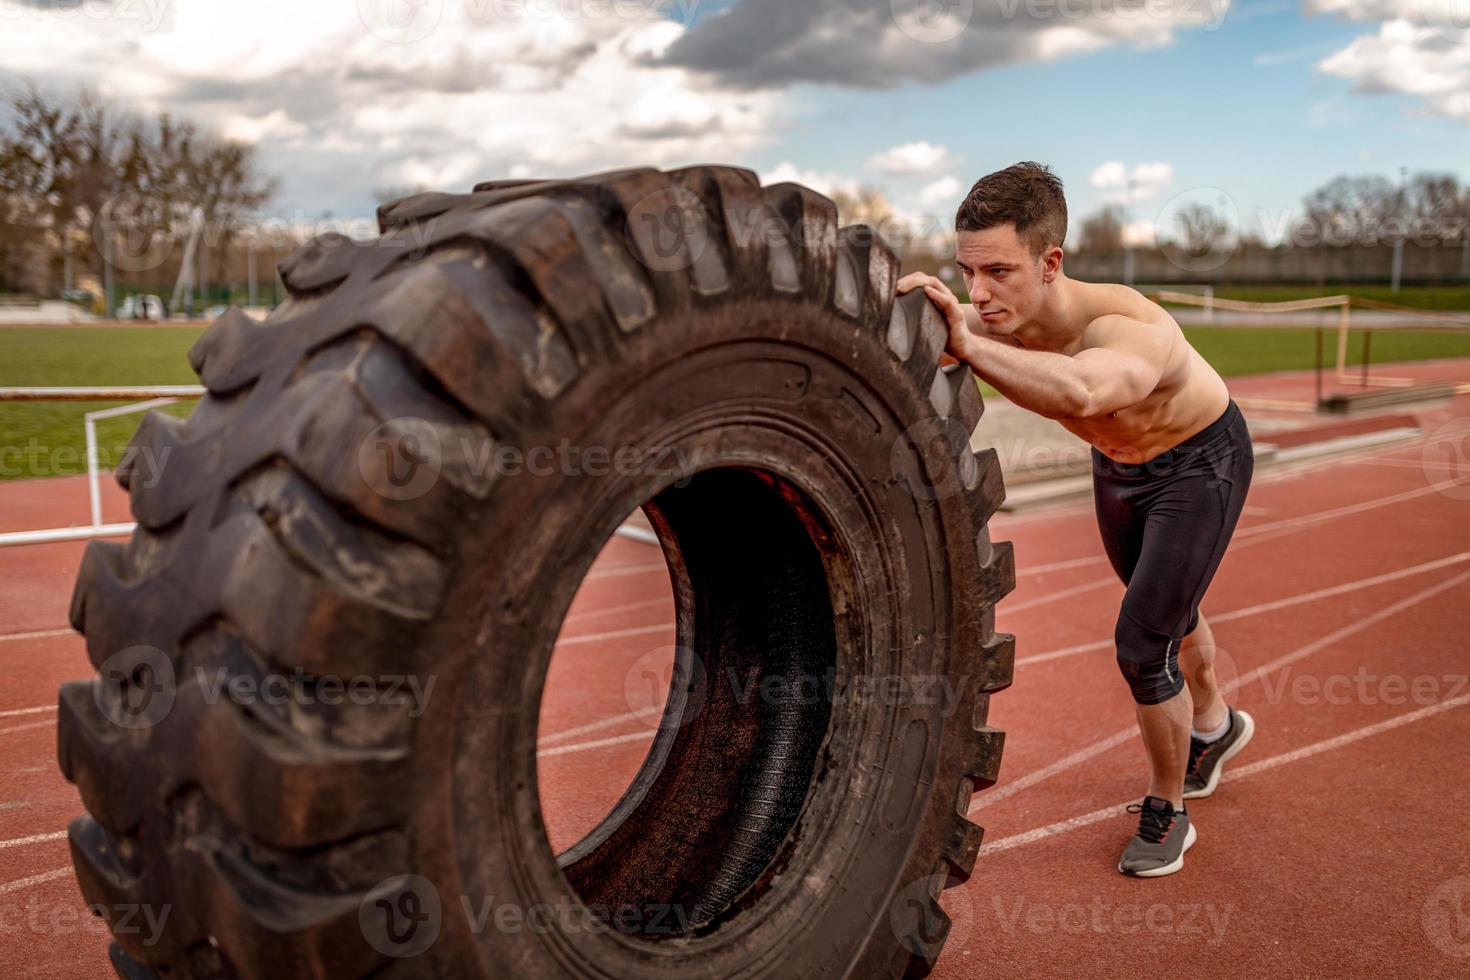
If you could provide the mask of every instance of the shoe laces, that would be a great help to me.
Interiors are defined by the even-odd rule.
[[[1149,807],[1146,803],[1129,804],[1126,809],[1128,813],[1140,813],[1138,836],[1146,842],[1156,844],[1162,842],[1180,812]]]

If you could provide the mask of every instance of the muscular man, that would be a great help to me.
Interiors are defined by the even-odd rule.
[[[1137,833],[1125,847],[1118,868],[1126,874],[1151,878],[1176,872],[1197,835],[1183,801],[1213,793],[1225,762],[1241,750],[1254,733],[1252,717],[1224,702],[1213,669],[1215,638],[1198,608],[1238,521],[1253,471],[1253,451],[1245,422],[1219,374],[1193,349],[1169,313],[1128,286],[1071,281],[1062,269],[1066,208],[1061,181],[1047,168],[1025,161],[977,181],[956,213],[956,262],[971,296],[965,307],[939,278],[922,273],[906,274],[897,285],[900,293],[921,287],[946,316],[949,328],[947,351],[1016,404],[1056,421],[1091,444],[1096,511],[1105,551],[1127,590],[1114,628],[1117,662],[1131,692],[1150,767],[1146,796],[1129,810],[1141,813]]]

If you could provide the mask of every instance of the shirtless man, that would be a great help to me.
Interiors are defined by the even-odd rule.
[[[956,259],[972,301],[965,307],[939,278],[922,273],[907,274],[896,284],[900,293],[921,287],[946,317],[950,329],[946,350],[1017,405],[1052,419],[1091,444],[1096,511],[1105,551],[1127,590],[1115,625],[1116,660],[1131,691],[1151,771],[1144,801],[1128,809],[1140,814],[1138,832],[1124,848],[1118,867],[1125,874],[1149,878],[1177,872],[1197,835],[1183,800],[1211,795],[1225,763],[1243,748],[1255,729],[1250,716],[1225,704],[1213,672],[1214,638],[1198,608],[1236,525],[1252,475],[1253,451],[1246,425],[1222,378],[1191,346],[1169,313],[1128,286],[1071,281],[1062,270],[1066,209],[1061,181],[1047,168],[1027,161],[988,175],[975,184],[956,213]]]

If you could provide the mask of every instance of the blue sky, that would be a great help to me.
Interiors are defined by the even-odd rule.
[[[0,0],[0,86],[27,78],[57,89],[89,83],[130,108],[172,110],[258,146],[260,161],[281,180],[271,212],[293,222],[372,216],[376,192],[424,187],[463,191],[482,179],[587,173],[614,167],[722,162],[752,167],[768,179],[800,178],[822,189],[877,183],[904,215],[948,222],[970,182],[1022,158],[1049,163],[1067,184],[1073,223],[1120,195],[1120,182],[1094,187],[1096,174],[1138,171],[1133,218],[1145,226],[1179,195],[1224,194],[1248,229],[1261,213],[1279,225],[1309,191],[1337,175],[1447,169],[1470,183],[1470,29],[1461,0],[1237,0],[1219,16],[1227,0],[358,0],[304,5],[297,0],[220,4],[204,0],[91,0],[74,6],[31,0]],[[917,4],[965,13],[952,34],[916,41],[911,17]],[[1044,4],[1061,2],[1082,16],[1046,14]],[[1142,5],[1148,16],[1121,17],[1116,4]]]
[[[1470,122],[1427,113],[1417,97],[1394,92],[1354,93],[1352,81],[1319,71],[1316,64],[1365,33],[1365,24],[1303,13],[1299,4],[1263,1],[1235,6],[1214,30],[1181,31],[1173,44],[1149,50],[1113,48],[1054,61],[997,67],[934,86],[909,85],[890,91],[847,91],[808,85],[792,95],[807,105],[801,122],[777,145],[752,156],[758,170],[788,159],[812,171],[855,172],[862,159],[887,145],[922,140],[947,145],[963,158],[956,172],[966,182],[1018,160],[1033,159],[1050,165],[1065,181],[1074,221],[1103,205],[1103,193],[1088,186],[1087,177],[1104,161],[1170,163],[1175,178],[1153,201],[1193,186],[1225,188],[1245,215],[1299,208],[1304,193],[1341,173],[1377,173],[1397,180],[1400,167],[1452,172],[1470,184]],[[1135,217],[1150,211],[1148,202],[1137,202]]]

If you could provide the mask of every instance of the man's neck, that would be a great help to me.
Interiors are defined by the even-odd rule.
[[[1070,348],[1080,337],[1087,323],[1079,314],[1081,306],[1078,284],[1060,272],[1047,287],[1046,299],[1037,314],[1011,334],[1028,349],[1058,351]]]

